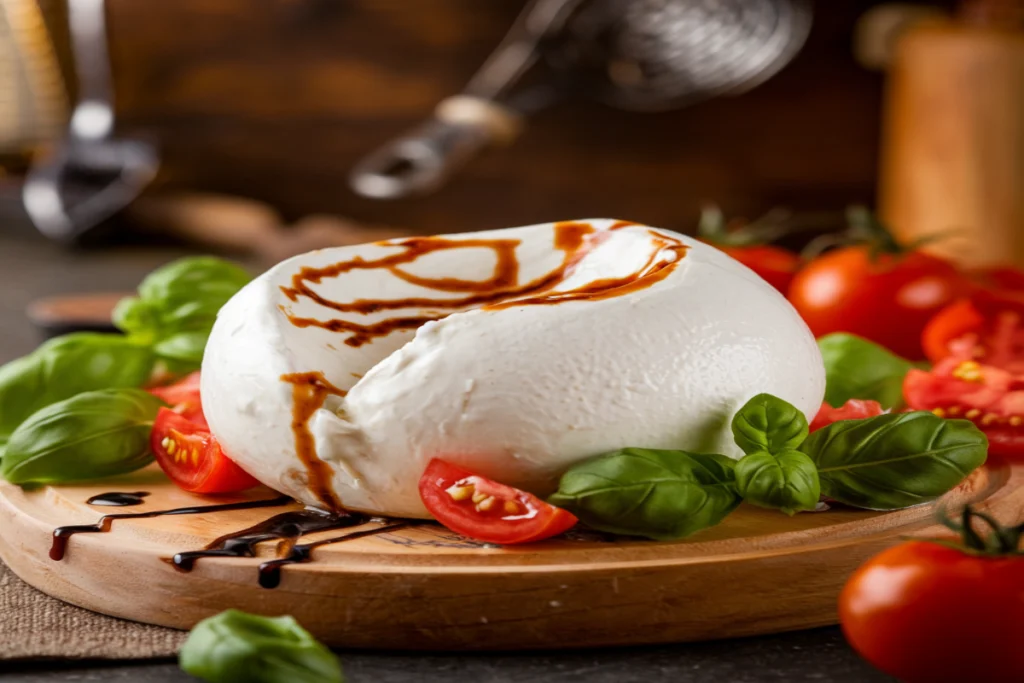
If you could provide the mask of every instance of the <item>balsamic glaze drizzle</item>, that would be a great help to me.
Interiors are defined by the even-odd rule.
[[[265,589],[275,588],[280,584],[282,567],[290,564],[305,563],[312,561],[312,551],[319,547],[372,536],[427,523],[422,520],[394,521],[357,512],[328,512],[313,508],[279,513],[255,525],[218,537],[201,550],[180,552],[165,560],[181,572],[191,572],[199,559],[207,557],[255,557],[256,544],[277,539],[276,558],[261,563],[258,568],[258,584]],[[60,561],[65,557],[69,538],[78,533],[107,533],[115,520],[153,518],[163,516],[195,514],[285,505],[293,501],[290,497],[282,496],[272,499],[187,507],[136,513],[104,514],[96,524],[57,527],[53,532],[53,539],[49,555],[52,560]],[[112,492],[91,497],[87,502],[94,505],[138,505],[149,492],[126,493]],[[305,534],[361,526],[370,523],[379,525],[372,528],[359,530],[343,535],[302,544],[296,542]]]
[[[255,557],[255,545],[273,539],[279,539],[277,551],[279,555],[290,555],[297,541],[303,534],[362,525],[369,521],[369,516],[358,513],[345,512],[334,514],[311,508],[303,510],[285,512],[274,516],[256,525],[217,538],[201,550],[176,553],[169,561],[178,570],[188,572],[193,569],[196,561],[205,557]]]
[[[52,543],[49,555],[52,560],[60,562],[65,556],[69,538],[73,535],[80,533],[104,533],[109,531],[114,521],[126,519],[136,519],[153,518],[161,516],[197,514],[212,512],[279,506],[290,503],[292,499],[286,495],[271,499],[212,505],[196,506],[146,512],[112,514],[101,517],[97,523],[89,525],[62,526],[54,529]]]
[[[354,532],[341,536],[293,546],[287,555],[261,563],[258,569],[258,582],[261,587],[268,589],[276,588],[280,584],[281,568],[287,564],[305,563],[311,561],[313,550],[322,546],[362,538],[409,527],[421,522],[407,521],[393,523],[378,527]]]
[[[132,493],[124,492],[110,492],[96,495],[90,498],[85,502],[89,505],[98,506],[110,506],[114,507],[131,506],[139,505],[144,503],[144,498],[150,495],[149,492],[140,491]]]

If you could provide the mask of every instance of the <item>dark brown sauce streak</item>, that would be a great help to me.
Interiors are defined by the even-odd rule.
[[[144,503],[144,498],[150,495],[149,492],[140,491],[131,493],[127,492],[109,492],[93,496],[86,501],[87,505],[100,506],[110,506],[115,507],[140,505]]]
[[[569,291],[553,292],[586,254],[615,230],[633,225],[619,220],[611,228],[588,239],[596,231],[590,224],[567,222],[555,224],[554,247],[564,253],[561,264],[550,272],[525,284],[518,284],[519,267],[515,252],[520,240],[502,239],[474,239],[458,240],[436,237],[410,238],[385,245],[403,248],[401,252],[373,260],[358,257],[319,268],[305,267],[292,276],[291,286],[280,289],[292,302],[304,297],[332,310],[363,314],[416,307],[441,310],[427,314],[393,317],[367,325],[340,319],[323,320],[296,317],[281,308],[291,323],[301,328],[315,326],[337,332],[348,332],[347,345],[356,347],[397,330],[413,330],[432,320],[443,318],[450,310],[476,306],[493,310],[515,306],[552,305],[568,301],[607,299],[647,288],[668,276],[683,258],[687,247],[675,239],[650,230],[657,248],[639,270],[622,277],[601,279]],[[293,384],[293,430],[296,452],[307,470],[307,485],[323,506],[336,512],[345,509],[330,485],[334,472],[331,466],[318,458],[308,422],[330,394],[344,396],[346,392],[334,386],[319,372],[284,374],[281,380]],[[388,300],[361,299],[346,303],[331,301],[316,292],[311,286],[350,271],[384,269],[412,284],[445,292],[468,293],[464,297],[453,299],[411,298]],[[491,277],[484,281],[471,281],[454,278],[423,278],[398,268],[432,252],[461,248],[488,248],[495,252],[497,261]],[[676,258],[671,261],[662,260],[665,249],[674,251]]]
[[[281,375],[281,380],[293,384],[292,428],[297,456],[306,468],[308,488],[326,508],[335,511],[344,510],[343,504],[334,491],[331,482],[334,472],[332,466],[317,457],[314,438],[309,429],[308,423],[316,411],[323,406],[328,396],[332,394],[343,397],[346,392],[329,382],[320,371]]]
[[[291,502],[291,498],[284,496],[275,498],[263,500],[211,505],[186,507],[137,513],[125,513],[105,515],[95,524],[89,525],[64,526],[54,529],[52,543],[49,555],[52,560],[59,561],[63,559],[66,553],[68,542],[71,536],[80,533],[104,533],[109,531],[115,520],[153,518],[161,516],[198,514],[203,513],[277,506],[284,505]]]
[[[169,561],[179,571],[190,572],[198,559],[212,557],[255,557],[255,545],[270,540],[279,540],[277,551],[279,556],[290,556],[295,550],[297,540],[304,534],[362,525],[369,522],[370,516],[359,513],[348,513],[334,514],[313,509],[308,509],[281,513],[251,527],[219,537],[210,543],[202,550],[176,553]]]
[[[292,546],[287,555],[261,563],[258,569],[258,582],[261,587],[269,589],[275,588],[280,584],[281,570],[284,565],[310,562],[312,558],[312,551],[319,547],[376,535],[409,527],[424,522],[410,521],[405,521],[387,524],[375,528],[353,532],[345,535],[299,545]]]
[[[368,261],[359,257],[320,268],[305,267],[293,276],[291,287],[281,287],[282,291],[292,302],[303,296],[323,306],[337,311],[363,314],[416,307],[448,310],[487,305],[514,298],[537,294],[555,287],[585,254],[586,236],[595,231],[589,224],[566,222],[555,225],[555,247],[564,253],[562,263],[549,273],[522,285],[517,284],[519,267],[515,252],[520,240],[498,239],[480,239],[454,240],[436,237],[411,238],[387,245],[402,247],[404,252]],[[332,301],[315,292],[310,285],[319,283],[325,278],[336,277],[350,270],[385,269],[403,280],[423,287],[445,292],[466,292],[469,296],[452,299],[439,299],[416,297],[391,300],[361,299],[346,303]],[[407,273],[396,266],[411,263],[429,253],[458,248],[488,248],[494,250],[497,260],[493,275],[485,281],[470,281],[453,278],[425,278]],[[348,332],[347,345],[357,347],[397,330],[418,328],[427,322],[443,318],[444,314],[395,317],[366,325],[342,319],[322,320],[294,316],[286,312],[290,322],[298,327],[316,326],[336,332]]]

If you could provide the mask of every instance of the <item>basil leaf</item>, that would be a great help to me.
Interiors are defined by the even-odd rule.
[[[155,361],[152,351],[134,340],[117,334],[76,333],[50,340],[28,355],[0,367],[0,451],[13,432],[28,417],[42,408],[80,393],[104,388],[135,387],[143,385],[150,377]]]
[[[807,420],[803,413],[784,400],[768,394],[759,394],[751,399],[737,412],[732,421],[732,429],[735,441],[745,453],[750,454],[765,451],[776,453],[784,449],[797,447],[807,436],[809,429]]]
[[[820,486],[817,468],[809,456],[797,450],[787,449],[775,454],[763,451],[747,455],[738,461],[735,470],[737,489],[745,501],[761,507],[778,509],[790,515],[802,510],[814,510],[820,498]]]
[[[826,372],[826,388],[825,401],[836,408],[851,399],[876,400],[886,409],[903,406],[903,381],[908,371],[914,367],[912,363],[893,354],[883,347],[851,334],[837,333],[822,337],[818,341]]]
[[[154,271],[143,280],[138,289],[139,296],[126,299],[115,308],[114,317],[115,324],[124,331],[151,339],[162,340],[182,332],[209,332],[221,307],[251,279],[246,271],[233,263],[214,257],[204,256],[179,259]]]
[[[174,370],[178,373],[199,369],[201,364],[206,343],[209,336],[209,331],[201,331],[197,332],[182,332],[167,338],[154,345],[153,352],[162,359],[176,362]]]
[[[137,297],[125,297],[118,302],[112,313],[112,321],[117,328],[128,334],[140,339],[152,340],[160,326],[159,314],[156,306]]]
[[[343,679],[340,664],[331,651],[317,641],[290,616],[268,618],[231,609],[199,622],[192,630],[179,652],[179,665],[186,673],[212,683],[341,683]]]
[[[585,523],[598,530],[662,540],[678,539],[717,524],[739,504],[740,499],[734,488],[733,460],[718,454],[694,454],[683,451],[626,448],[576,465],[562,476],[558,491],[548,499],[552,504],[569,510]]]
[[[177,260],[158,269],[145,278],[138,289],[140,299],[157,310],[162,336],[181,331],[210,330],[220,308],[251,279],[246,271],[233,263],[214,257],[190,257]]]
[[[986,460],[987,440],[984,434],[967,420],[946,420],[926,411],[889,414],[864,419],[836,422],[813,433],[799,448],[817,464],[823,494],[838,501],[858,507],[877,510],[899,509],[931,501],[951,490]]]
[[[92,479],[126,473],[140,468],[152,461],[149,438],[153,421],[163,401],[141,389],[107,389],[83,393],[48,406],[31,415],[11,434],[0,469],[0,475],[15,484],[54,483]]]

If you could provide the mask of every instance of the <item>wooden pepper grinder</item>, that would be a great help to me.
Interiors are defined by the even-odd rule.
[[[950,235],[927,245],[927,249],[972,268],[1011,264],[1024,268],[1024,0],[977,0],[963,4],[956,18],[920,22],[900,35],[895,45],[886,102],[879,204],[882,216],[905,241],[947,231]]]

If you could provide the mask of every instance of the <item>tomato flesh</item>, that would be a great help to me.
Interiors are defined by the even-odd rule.
[[[216,440],[205,426],[192,421],[170,409],[161,408],[158,412],[150,438],[150,445],[158,464],[173,482],[184,490],[197,493],[224,493],[240,491],[256,486],[260,483],[227,457]]]
[[[883,414],[885,412],[880,403],[872,400],[849,399],[844,405],[834,408],[828,402],[823,402],[818,412],[810,424],[810,433],[838,421],[867,418]]]
[[[998,367],[1024,375],[1024,293],[982,291],[946,307],[932,319],[923,331],[922,342],[930,360],[936,362],[951,356],[974,360],[984,364]]]
[[[537,541],[563,533],[577,523],[576,517],[569,512],[546,503],[530,493],[478,476],[451,463],[435,458],[428,465],[419,483],[419,492],[424,504],[437,521],[453,531],[480,541],[506,545]]]
[[[995,366],[985,365],[959,356],[947,358],[934,366],[931,371],[911,370],[904,380],[904,397],[909,407],[915,410],[929,410],[942,417],[969,419],[989,437],[989,452],[1011,458],[1024,457],[1024,377]]]
[[[776,289],[785,295],[793,279],[800,267],[801,261],[798,255],[782,248],[769,245],[760,245],[743,247],[711,244],[752,270]]]
[[[1024,680],[1024,556],[979,556],[956,548],[925,541],[913,541],[894,546],[871,559],[853,574],[839,596],[839,614],[844,634],[855,650],[875,666],[906,683],[990,683]]]
[[[209,428],[202,407],[200,393],[200,371],[192,373],[175,383],[169,385],[149,388],[148,391],[172,406],[175,412],[194,422]]]
[[[867,246],[855,246],[835,250],[818,257],[798,272],[789,289],[789,299],[816,337],[835,332],[851,333],[883,345],[898,355],[915,360],[924,357],[921,343],[922,331],[933,315],[967,292],[968,282],[949,262],[920,252],[873,255]]]

